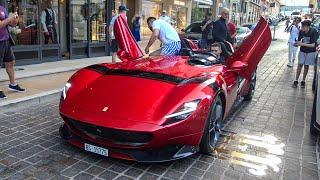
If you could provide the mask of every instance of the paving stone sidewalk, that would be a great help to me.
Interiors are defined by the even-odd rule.
[[[258,68],[257,90],[252,101],[243,104],[241,110],[235,113],[227,123],[217,149],[213,156],[198,154],[188,158],[176,161],[165,163],[148,164],[131,162],[98,156],[73,147],[60,139],[58,132],[61,121],[58,111],[58,102],[52,102],[32,107],[27,107],[21,111],[0,114],[0,179],[145,179],[149,180],[156,179],[239,179],[258,179],[319,180],[316,152],[317,137],[312,137],[309,133],[309,127],[312,105],[313,94],[311,90],[312,73],[310,71],[305,89],[293,89],[291,85],[296,69],[287,68],[287,55],[286,40],[279,39],[274,42]]]

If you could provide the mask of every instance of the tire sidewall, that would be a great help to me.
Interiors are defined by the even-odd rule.
[[[200,151],[203,153],[208,154],[212,153],[215,147],[213,149],[211,146],[209,141],[210,141],[209,135],[210,136],[209,130],[210,126],[210,122],[212,121],[213,116],[212,116],[214,112],[213,112],[215,104],[220,103],[222,107],[223,108],[222,100],[221,99],[218,94],[214,99],[212,103],[211,104],[210,110],[205,126],[202,137],[200,144]],[[224,113],[224,109],[223,109],[222,110],[222,114]]]

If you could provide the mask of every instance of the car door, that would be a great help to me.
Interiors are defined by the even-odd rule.
[[[228,67],[229,66],[235,61],[241,61],[244,63],[248,64],[247,68],[239,72],[240,75],[245,78],[249,80],[251,78],[251,74],[256,70],[258,64],[270,46],[272,37],[271,36],[271,32],[267,22],[263,17],[261,17],[257,25],[253,31],[251,33],[242,43],[232,56],[228,58],[227,63]]]
[[[119,58],[123,61],[134,60],[143,57],[143,52],[138,44],[134,38],[127,23],[127,19],[125,15],[124,14],[120,14],[116,19],[114,25],[114,34],[117,41],[119,47],[119,51],[117,53]]]

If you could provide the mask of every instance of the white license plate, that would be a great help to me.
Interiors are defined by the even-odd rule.
[[[99,154],[104,156],[108,156],[108,149],[103,148],[88,144],[85,143],[84,146],[85,150],[93,153]]]

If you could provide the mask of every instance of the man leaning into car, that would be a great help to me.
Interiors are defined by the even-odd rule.
[[[181,44],[179,36],[175,29],[168,23],[166,21],[159,19],[158,20],[154,17],[148,17],[147,22],[149,29],[153,32],[147,45],[145,49],[145,53],[149,55],[149,49],[153,44],[156,40],[158,38],[161,42],[163,45],[161,49],[150,54],[150,56],[161,55],[169,56],[178,55],[180,51],[181,47]]]

